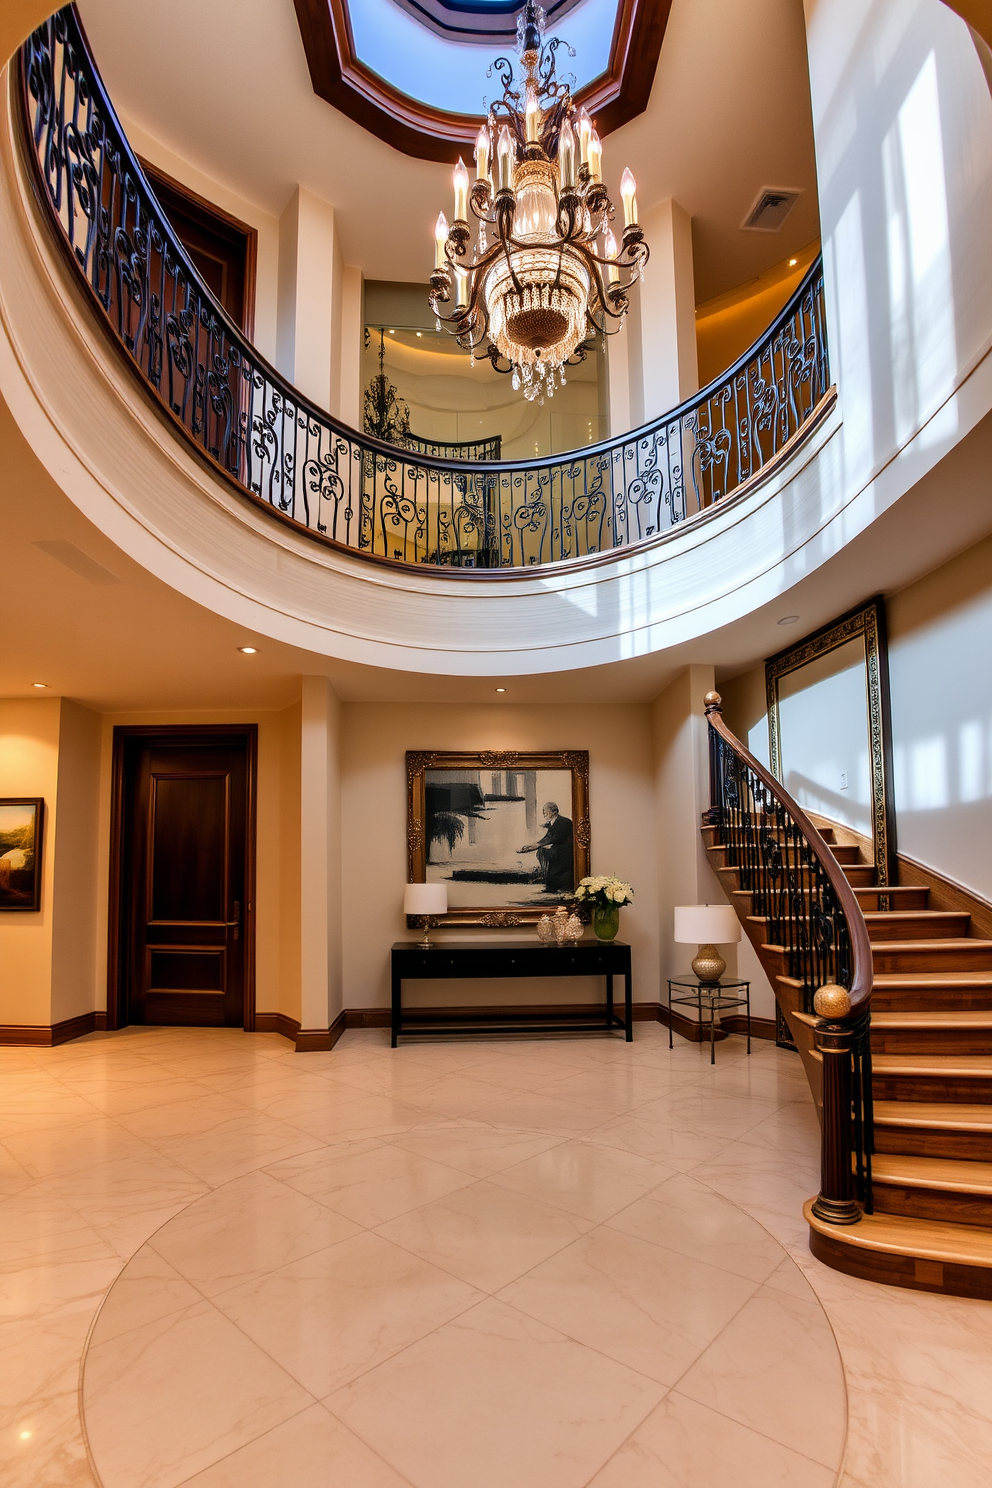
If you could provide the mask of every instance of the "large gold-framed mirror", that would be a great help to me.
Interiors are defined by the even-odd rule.
[[[803,809],[847,827],[872,841],[879,885],[897,881],[894,809],[892,803],[891,731],[884,600],[879,595],[765,661],[771,770]]]

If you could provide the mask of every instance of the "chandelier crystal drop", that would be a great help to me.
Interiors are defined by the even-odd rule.
[[[442,211],[435,225],[435,264],[430,283],[430,305],[436,317],[465,349],[488,357],[496,371],[510,373],[513,387],[539,403],[565,383],[564,366],[585,360],[587,337],[618,331],[629,308],[629,290],[642,274],[649,252],[637,220],[636,183],[627,168],[621,180],[624,226],[619,246],[610,225],[616,213],[602,180],[602,145],[586,110],[576,108],[567,84],[556,77],[556,52],[564,43],[557,37],[545,43],[545,14],[533,0],[527,0],[517,23],[520,75],[505,56],[493,62],[503,88],[476,140],[474,184],[461,159],[454,171],[454,216],[450,226]],[[479,226],[473,246],[468,207]]]

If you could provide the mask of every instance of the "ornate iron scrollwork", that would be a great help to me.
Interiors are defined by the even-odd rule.
[[[371,435],[347,428],[307,401],[259,355],[207,289],[153,193],[116,117],[70,5],[38,27],[21,50],[21,83],[25,137],[54,230],[130,362],[201,454],[245,495],[320,537],[360,551],[420,564],[487,568],[522,567],[588,556],[655,538],[719,501],[766,465],[808,420],[829,387],[822,272],[819,260],[764,337],[723,377],[647,428],[558,457],[501,464],[499,439],[457,446],[415,438],[403,417],[382,409]],[[395,438],[405,447],[402,455],[372,434]]]

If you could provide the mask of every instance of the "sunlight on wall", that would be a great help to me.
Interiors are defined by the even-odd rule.
[[[831,252],[828,256],[830,288],[828,292],[835,308],[836,326],[831,347],[832,370],[841,392],[844,416],[844,448],[849,480],[861,478],[868,473],[873,461],[873,416],[870,353],[870,332],[866,279],[865,248],[860,197],[856,190],[848,203],[831,237]]]
[[[903,443],[953,389],[957,364],[946,183],[936,60],[931,50],[884,141],[882,150],[886,208],[895,427],[898,440]],[[927,439],[946,438],[957,427],[954,411],[950,407],[927,433]]]

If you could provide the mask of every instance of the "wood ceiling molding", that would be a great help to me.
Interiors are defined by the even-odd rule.
[[[392,147],[415,158],[451,163],[472,149],[482,116],[450,113],[410,98],[366,67],[356,56],[346,0],[293,0],[315,93]],[[594,115],[601,136],[611,132],[646,110],[673,0],[620,0],[608,71],[579,90],[575,99]]]

